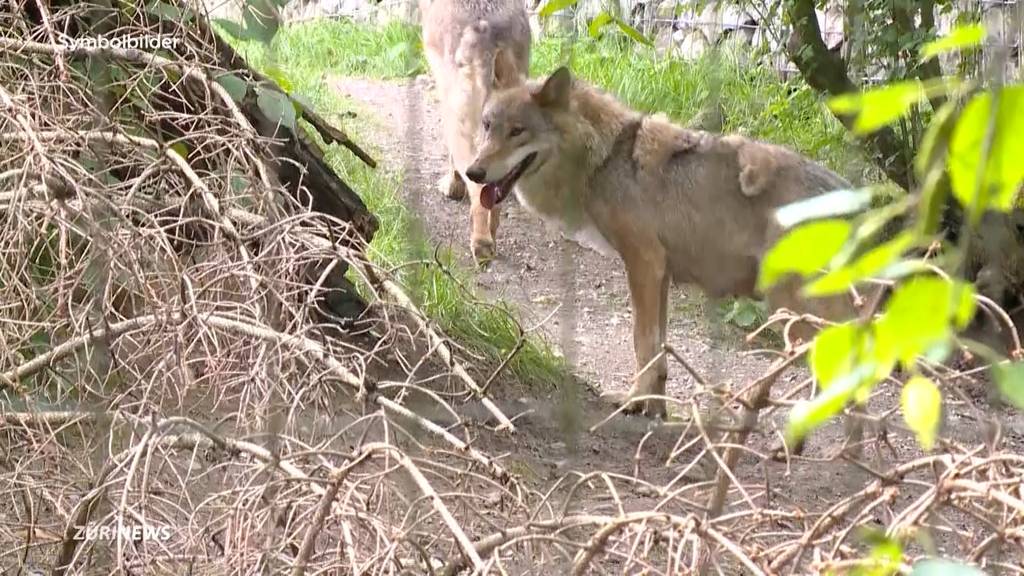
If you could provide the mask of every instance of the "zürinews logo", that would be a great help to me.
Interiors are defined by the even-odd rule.
[[[139,525],[89,525],[77,527],[74,539],[81,541],[111,541],[119,539],[133,541],[141,541],[151,540],[168,541],[171,537],[171,530],[169,526]]]
[[[107,49],[112,48],[116,49],[157,50],[161,49],[168,50],[174,49],[180,41],[177,37],[166,35],[134,35],[107,37],[103,36],[93,37],[82,37],[76,38],[61,34],[59,40],[62,45],[69,49],[83,48],[92,49]]]

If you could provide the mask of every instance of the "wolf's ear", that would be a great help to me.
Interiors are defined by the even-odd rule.
[[[502,90],[514,87],[524,82],[514,58],[508,50],[503,48],[498,48],[495,52],[493,66],[493,86],[498,90]]]
[[[568,106],[571,86],[572,82],[572,78],[568,68],[561,66],[548,77],[540,88],[535,90],[531,95],[537,104],[543,107],[560,108],[564,108]]]

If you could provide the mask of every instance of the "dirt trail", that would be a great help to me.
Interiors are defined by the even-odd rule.
[[[477,284],[488,294],[516,304],[527,324],[541,323],[550,316],[543,328],[574,362],[581,377],[607,391],[625,391],[634,369],[628,289],[621,262],[572,243],[519,206],[513,195],[503,203],[502,221],[498,234],[498,258],[477,277]],[[404,167],[403,193],[407,202],[417,211],[432,244],[449,245],[463,262],[470,266],[468,201],[456,202],[442,197],[436,186],[447,164],[432,82],[424,75],[415,80],[395,82],[350,78],[334,78],[331,86],[375,116],[385,129],[371,134],[389,164]],[[668,340],[711,382],[740,382],[762,372],[767,363],[759,358],[740,356],[745,346],[740,331],[713,318],[713,307],[696,291],[673,288]],[[670,365],[668,395],[686,398],[693,382],[678,365]],[[572,343],[566,342],[563,324],[574,324]]]

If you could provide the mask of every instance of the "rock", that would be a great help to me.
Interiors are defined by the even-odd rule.
[[[394,22],[399,22],[407,24],[414,25],[420,22],[420,17],[419,2],[416,0],[385,0],[377,5],[375,17],[377,24],[384,25]]]
[[[574,17],[570,8],[553,15],[545,19],[541,19],[538,14],[529,14],[529,20],[531,29],[531,33],[535,41],[543,37],[550,37],[567,36],[572,33],[574,24]]]
[[[225,19],[235,21],[240,21],[241,17],[241,12],[242,0],[204,0],[204,6],[208,12],[211,19]]]
[[[367,22],[372,20],[378,8],[368,0],[292,0],[285,7],[282,13],[282,19],[286,22],[294,22],[325,17],[346,17],[358,21]]]
[[[673,33],[673,41],[676,47],[675,52],[679,57],[688,60],[700,59],[710,48],[711,44],[709,40],[702,30],[695,28],[689,28],[691,29],[677,30]]]

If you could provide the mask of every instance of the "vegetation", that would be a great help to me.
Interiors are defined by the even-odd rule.
[[[371,169],[339,146],[330,146],[325,160],[359,193],[381,224],[370,246],[377,264],[393,269],[419,307],[471,352],[496,364],[517,350],[507,369],[527,385],[553,385],[565,377],[565,364],[544,339],[537,335],[522,335],[514,312],[504,303],[482,303],[471,288],[470,271],[457,266],[449,250],[439,250],[435,264],[433,249],[422,235],[417,234],[417,223],[400,198],[401,170],[390,164]],[[239,50],[254,69],[261,70],[293,94],[310,103],[319,113],[345,127],[356,141],[368,146],[379,159],[382,151],[373,149],[368,133],[375,128],[372,113],[360,110],[358,123],[345,120],[358,106],[330,89],[322,79],[331,74],[370,74],[385,77],[404,76],[422,68],[415,32],[398,24],[372,29],[333,20],[282,29],[268,46],[257,40],[236,42]],[[406,59],[416,54],[412,64]]]

